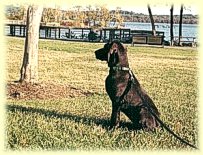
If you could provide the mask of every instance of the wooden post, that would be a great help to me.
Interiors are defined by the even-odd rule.
[[[22,26],[20,26],[20,33],[19,31],[20,35],[21,37],[22,30]]]
[[[33,6],[29,6],[27,12],[26,34],[25,44],[23,61],[22,66],[20,72],[21,76],[20,77],[20,82],[33,83],[37,83],[38,81],[38,47],[39,33],[39,29],[41,18],[43,7],[34,5]]]
[[[102,39],[102,29],[100,29],[100,42]]]
[[[170,18],[171,16],[170,21],[170,30],[171,42],[171,46],[173,46],[174,35],[173,32],[173,11],[174,7],[175,6],[171,5],[170,14]]]
[[[60,40],[60,33],[61,29],[59,27],[58,32],[58,37]]]
[[[25,32],[26,26],[23,26],[23,36],[25,37],[26,36]]]
[[[10,35],[13,36],[13,27],[14,26],[10,25]]]
[[[84,36],[83,33],[83,27],[82,29],[82,40]]]
[[[55,26],[54,31],[55,35],[55,39],[57,39],[56,35],[57,37],[56,33],[57,29]]]
[[[104,28],[104,39],[108,38],[106,36],[106,30]]]
[[[51,30],[53,29],[49,28],[49,38],[51,38]]]
[[[45,40],[48,36],[48,29],[49,28],[45,27]]]
[[[14,24],[13,29],[13,36],[17,35],[15,33],[16,29],[16,26]]]
[[[71,33],[70,27],[69,29],[69,33],[68,31],[69,35],[70,40],[72,38]]]
[[[179,44],[178,42],[179,46],[181,45],[182,31],[182,22],[183,8],[183,4],[181,4],[180,15],[179,28]]]
[[[119,39],[121,42],[122,34],[122,30],[120,28],[120,32],[119,37],[120,37]]]
[[[113,31],[111,30],[109,30],[109,42],[112,42],[113,40]]]

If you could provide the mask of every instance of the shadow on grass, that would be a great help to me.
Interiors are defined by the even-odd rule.
[[[93,124],[97,124],[95,125],[100,126],[103,128],[107,130],[109,130],[110,125],[110,121],[109,119],[93,117],[80,116],[68,113],[64,114],[62,114],[54,110],[47,110],[38,108],[28,107],[21,106],[17,105],[7,105],[6,107],[7,111],[16,112],[16,111],[20,112],[35,113],[42,115],[43,115],[46,117],[54,117],[62,119],[67,119],[73,121],[77,123],[82,123],[90,126]],[[120,128],[126,128],[131,131],[132,130],[139,130],[141,129],[136,127],[130,122],[122,122],[121,120],[120,124]]]

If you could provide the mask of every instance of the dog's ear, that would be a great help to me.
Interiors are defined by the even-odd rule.
[[[111,45],[112,44],[108,42],[108,43],[105,44],[104,47],[105,50],[109,50]]]
[[[108,54],[108,62],[107,60],[108,64],[109,67],[114,66],[119,62],[119,55],[118,57],[119,50],[119,46],[116,42],[112,42],[110,46],[110,48]]]
[[[109,54],[116,53],[117,53],[119,49],[118,44],[117,43],[113,43],[111,47],[109,52],[111,53]]]
[[[127,46],[125,45],[123,45],[124,52],[127,53]]]

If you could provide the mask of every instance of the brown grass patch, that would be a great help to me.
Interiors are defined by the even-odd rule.
[[[21,99],[25,100],[38,99],[42,99],[40,100],[47,99],[53,99],[72,98],[77,97],[88,96],[92,95],[92,93],[88,91],[84,91],[68,85],[57,84],[49,83],[32,84],[20,83],[8,83],[7,86],[7,95],[8,99]]]

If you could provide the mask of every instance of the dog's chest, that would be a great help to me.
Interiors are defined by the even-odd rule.
[[[105,84],[106,90],[108,94],[113,92],[116,91],[116,82],[117,84],[116,78],[117,77],[108,75],[106,79]]]
[[[106,88],[106,90],[108,94],[111,97],[109,98],[114,97],[118,94],[120,93],[118,92],[123,92],[124,88],[125,89],[128,82],[128,77],[129,79],[128,75],[124,74],[115,74],[113,75],[109,74],[106,79],[106,84],[105,82]]]

